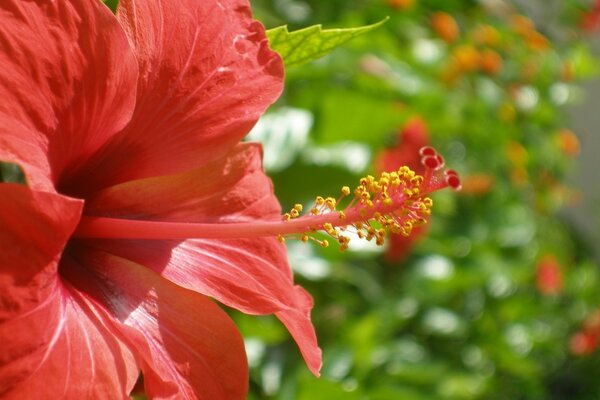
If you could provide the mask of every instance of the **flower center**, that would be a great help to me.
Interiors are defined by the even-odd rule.
[[[454,189],[460,189],[460,181],[455,171],[443,169],[444,159],[431,147],[423,147],[420,152],[425,172],[421,177],[407,167],[402,167],[396,171],[382,173],[378,179],[371,176],[364,177],[352,192],[348,186],[342,188],[339,199],[318,196],[309,212],[302,214],[303,208],[299,203],[279,221],[254,221],[250,222],[210,224],[123,219],[83,216],[73,236],[79,238],[142,239],[166,239],[181,240],[195,238],[228,239],[267,236],[276,236],[283,242],[285,237],[296,237],[305,242],[312,240],[326,247],[330,242],[326,239],[319,239],[314,235],[318,232],[324,232],[339,243],[341,250],[347,249],[351,234],[370,241],[374,239],[378,245],[382,245],[386,232],[410,235],[412,228],[426,223],[432,207],[432,200],[426,195],[449,186]]]

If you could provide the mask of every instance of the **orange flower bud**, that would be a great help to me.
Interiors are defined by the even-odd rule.
[[[465,45],[467,44],[456,47],[453,52],[453,59],[458,69],[464,72],[470,72],[478,70],[480,66],[481,60],[480,54],[476,48],[471,45]]]
[[[465,177],[467,178],[463,179],[462,192],[469,195],[478,196],[484,195],[490,191],[495,182],[493,175],[482,173],[478,173]]]
[[[535,30],[535,26],[532,20],[522,15],[516,14],[510,17],[510,24],[517,33],[523,36],[525,36],[530,32]]]
[[[431,20],[431,24],[433,29],[442,39],[448,43],[452,43],[456,41],[460,33],[459,27],[455,19],[450,15],[446,13],[442,12],[437,12],[432,15]]]
[[[500,33],[497,29],[490,25],[484,24],[485,25],[480,25],[473,30],[472,36],[475,43],[484,46],[496,47],[500,45],[502,38]]]
[[[562,129],[557,133],[556,140],[558,145],[560,149],[564,154],[568,156],[573,157],[578,155],[580,150],[580,143],[575,133],[568,129]]]
[[[414,2],[414,0],[386,0],[387,5],[395,9],[402,10],[407,9],[413,6]]]
[[[496,75],[501,71],[502,67],[502,58],[497,52],[492,50],[487,49],[480,52],[480,59],[481,69],[485,72],[491,75]]]
[[[546,50],[550,47],[550,43],[548,39],[544,35],[537,31],[532,31],[525,35],[525,39],[528,46],[533,50],[537,50],[539,51]]]

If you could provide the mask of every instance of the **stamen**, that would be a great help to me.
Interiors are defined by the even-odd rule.
[[[317,196],[313,206],[304,215],[302,204],[297,204],[278,221],[260,221],[212,224],[163,222],[83,216],[74,234],[78,238],[145,239],[165,239],[182,240],[196,238],[225,239],[273,236],[284,244],[285,238],[297,237],[303,242],[313,241],[323,247],[329,247],[329,241],[315,238],[314,234],[320,230],[339,243],[340,250],[347,249],[350,241],[349,232],[369,241],[374,240],[377,245],[383,245],[387,232],[398,233],[406,236],[410,235],[413,228],[425,224],[434,204],[428,194],[446,187],[457,190],[461,187],[458,175],[454,170],[443,170],[444,160],[432,147],[423,147],[420,152],[425,170],[423,175],[417,175],[407,167],[402,167],[396,171],[382,173],[378,179],[370,175],[360,179],[358,186],[353,190],[346,186],[342,187],[340,198]],[[345,207],[339,207],[352,194]]]

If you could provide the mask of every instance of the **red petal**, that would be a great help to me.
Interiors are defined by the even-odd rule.
[[[136,382],[138,371],[135,359],[127,348],[92,312],[86,305],[79,294],[62,285],[55,275],[55,280],[45,287],[52,290],[46,294],[46,299],[29,312],[0,325],[0,341],[3,347],[3,354],[0,364],[0,394],[3,399],[13,399],[46,398],[49,394],[58,399],[125,399]]]
[[[178,175],[164,176],[128,182],[105,189],[86,200],[86,215],[192,222],[239,222],[255,219],[280,219],[281,209],[273,191],[271,182],[262,169],[262,153],[260,145],[245,143],[236,146],[224,157],[208,163],[204,163],[203,167]]]
[[[110,314],[115,316],[113,325],[136,352],[143,371],[147,395],[153,398],[224,400],[245,399],[248,386],[248,371],[243,341],[233,322],[219,307],[206,297],[175,285],[142,266],[104,252],[79,247],[69,253],[76,261],[65,266],[67,278],[106,308]]]
[[[2,183],[0,187],[0,264],[0,323],[28,312],[44,300],[53,289],[51,283],[56,279],[56,261],[59,257],[68,238],[78,222],[82,206],[81,201],[49,193],[33,192],[21,185]]]
[[[312,298],[304,289],[299,286],[295,286],[294,291],[294,296],[296,303],[295,309],[277,312],[276,315],[285,325],[297,343],[308,367],[314,375],[320,376],[320,370],[322,366],[322,353],[318,345],[315,331],[310,318],[310,312],[313,306],[313,302]]]
[[[98,1],[88,0],[38,1],[4,0],[0,6],[0,97],[2,101],[0,105],[0,159],[17,162],[24,166],[34,185],[49,179],[51,174],[54,182],[61,180],[64,171],[76,168],[130,120],[135,100],[135,88],[137,77],[137,64],[123,30],[110,10]],[[15,122],[4,124],[11,117]]]
[[[278,314],[297,341],[311,369],[317,373],[321,360],[309,314],[312,306],[309,295],[294,285],[284,246],[274,238],[252,238],[254,239],[168,241],[90,241],[89,244],[151,268],[173,282],[217,299],[227,305],[251,314]],[[114,217],[141,218],[161,220],[221,223],[280,218],[280,207],[272,191],[271,183],[262,170],[260,147],[252,144],[240,144],[226,157],[208,164],[204,167],[184,174],[133,181],[112,187],[100,192],[88,202],[87,213]]]
[[[262,25],[252,20],[248,0],[207,1],[189,0],[123,0],[119,2],[118,17],[134,45],[140,65],[138,100],[134,116],[128,127],[81,173],[79,183],[94,185],[83,189],[90,193],[95,189],[130,180],[184,171],[223,156],[231,147],[242,139],[269,105],[275,101],[281,92],[283,83],[283,67],[279,56],[270,50]]]
[[[57,398],[123,398],[136,381],[137,369],[130,354],[72,294],[59,280],[57,262],[68,238],[78,221],[82,206],[81,201],[49,193],[33,192],[21,185],[0,184],[0,264],[2,268],[0,275],[0,341],[2,348],[0,355],[0,397],[5,399],[44,398],[51,394]]]

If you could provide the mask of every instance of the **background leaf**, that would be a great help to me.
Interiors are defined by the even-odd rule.
[[[323,30],[321,25],[315,25],[302,29],[293,32],[289,32],[287,26],[282,26],[268,30],[267,33],[271,48],[279,53],[282,57],[287,67],[306,63],[322,57],[341,45],[356,37],[378,28],[386,22],[387,18],[379,22],[371,25],[352,28],[340,29],[331,29]]]

